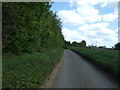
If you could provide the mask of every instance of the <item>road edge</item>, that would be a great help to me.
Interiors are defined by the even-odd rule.
[[[52,72],[47,78],[44,83],[39,87],[42,88],[54,88],[55,80],[56,80],[56,76],[57,76],[60,69],[62,63],[64,59],[64,51],[63,54],[61,58],[55,67]]]
[[[83,58],[88,62],[91,63],[95,68],[96,66],[96,70],[97,69],[103,73],[107,76],[110,76],[106,78],[110,78],[108,79],[111,80],[113,82],[114,80],[114,83],[118,84],[119,89],[120,87],[120,81],[119,77],[118,77],[113,74],[112,73],[112,72],[104,68],[100,65],[99,64],[94,62],[95,61],[91,61],[91,59],[81,53],[79,53],[74,50],[70,49],[72,51],[77,54]]]

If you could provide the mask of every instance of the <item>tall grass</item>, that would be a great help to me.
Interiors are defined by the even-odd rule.
[[[111,72],[112,72],[113,75],[119,76],[119,72],[120,72],[118,67],[119,63],[119,59],[117,58],[119,58],[118,51],[114,50],[100,49],[86,48],[72,48],[73,51],[75,51],[80,54],[92,61],[103,68]]]
[[[2,83],[3,83],[2,87],[5,88],[36,88],[40,87],[40,85],[44,82],[46,78],[51,72],[55,66],[56,64],[60,59],[63,53],[63,49],[59,48],[60,49],[55,49],[42,53],[26,54],[18,56],[10,55],[6,55],[2,54],[4,55],[3,58],[3,78]]]

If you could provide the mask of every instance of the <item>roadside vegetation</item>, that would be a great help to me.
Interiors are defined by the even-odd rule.
[[[117,77],[120,77],[120,43],[115,44],[113,48],[107,48],[104,46],[98,46],[100,47],[95,46],[91,45],[93,46],[86,46],[86,41],[84,40],[80,42],[79,43],[74,41],[75,42],[70,43],[69,41],[65,41],[65,45],[64,48],[69,49],[70,49],[81,55],[85,58],[93,62],[97,65],[109,72],[113,75]]]
[[[2,59],[2,88],[39,88],[40,86],[51,72],[54,68],[58,61],[62,56],[63,52],[64,38],[61,32],[61,26],[62,28],[61,22],[58,16],[50,10],[52,3],[48,2],[3,2],[2,5],[2,54],[3,58]]]
[[[120,44],[116,44],[114,50],[108,50],[107,48],[103,47],[87,47],[86,45],[86,41],[84,40],[78,43],[79,42],[74,42],[72,43],[65,41],[61,31],[62,29],[62,23],[58,16],[50,9],[53,3],[49,2],[3,2],[2,5],[2,57],[3,55],[2,62],[2,88],[39,88],[46,79],[62,56],[63,54],[63,48],[67,49],[71,49],[87,57],[92,61],[98,64],[104,68],[112,72],[116,75],[119,75],[120,73],[118,69],[120,68],[120,64],[118,60],[118,54],[117,50],[120,48]]]
[[[76,52],[86,58],[98,65],[102,67],[104,69],[111,72],[113,75],[118,76],[119,76],[119,71],[118,67],[119,63],[117,62],[119,62],[119,58],[118,51],[114,50],[101,49],[87,48],[72,48],[72,50]]]
[[[11,55],[6,55],[9,57],[4,57],[3,55],[3,61],[4,59],[3,64],[4,62],[3,69],[3,76],[2,80],[3,88],[39,88],[42,83],[44,83],[44,82],[47,78],[45,77],[48,77],[55,66],[59,61],[63,54],[63,49],[59,48],[58,49],[54,49],[47,51],[43,53],[24,54],[19,56]]]

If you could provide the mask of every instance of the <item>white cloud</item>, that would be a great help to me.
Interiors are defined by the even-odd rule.
[[[77,9],[71,10],[62,10],[57,13],[57,14],[61,19],[65,25],[79,25],[87,23],[92,23],[96,22],[101,21],[101,16],[99,15],[99,11],[93,7],[89,6],[85,7],[78,7]]]
[[[118,12],[116,8],[113,13],[105,14],[106,15],[101,15],[102,20],[106,22],[110,22],[118,19]]]
[[[76,2],[78,6],[94,6],[98,4],[100,4],[101,7],[107,7],[105,6],[109,5],[109,3],[117,2],[116,3],[120,0],[71,0],[69,1]]]
[[[88,38],[82,35],[81,36],[81,32],[80,34],[77,30],[70,30],[66,28],[64,28],[63,27],[62,32],[65,38],[65,40],[73,42],[74,41],[80,42],[83,38],[84,40]]]
[[[118,14],[111,13],[110,14],[106,14],[102,16],[103,21],[111,22],[112,21],[116,20],[118,16],[116,15]]]
[[[83,1],[81,0],[50,0],[53,2],[68,2],[73,1],[71,2]],[[94,1],[91,0],[92,1],[90,2],[97,1],[102,1],[105,2],[103,1],[112,2],[118,2],[120,0],[92,0]],[[90,0],[84,0],[86,1],[90,1]]]
[[[80,6],[85,6],[83,5],[89,6],[98,4],[99,1],[97,0],[80,0],[76,1],[77,5]]]
[[[118,42],[118,36],[116,32],[116,30],[112,30],[107,28],[108,27],[108,23],[98,23],[94,24],[86,24],[81,26],[76,30],[70,30],[65,28],[62,30],[63,34],[64,35],[66,40],[69,41],[73,42],[74,41],[81,42],[79,41],[86,40],[87,44],[88,45],[95,44],[93,45],[97,44],[97,46],[105,46],[103,45],[110,47]]]
[[[78,15],[75,10],[62,10],[57,13],[60,18],[61,18],[63,23],[68,25],[72,25],[70,24],[75,25],[83,24],[83,20],[82,20],[81,16]]]
[[[103,46],[104,45],[110,47],[117,43],[118,41],[118,36],[117,29],[113,30],[109,29],[109,23],[114,21],[118,19],[118,11],[115,5],[117,4],[114,4],[114,5],[110,2],[118,2],[118,0],[75,0],[76,2],[77,8],[72,10],[62,10],[57,13],[58,15],[61,19],[63,23],[63,25],[75,26],[75,25],[79,26],[79,28],[75,30],[70,30],[64,27],[62,30],[62,32],[66,40],[69,41],[74,42],[72,41],[82,42],[80,41],[85,40],[87,41],[87,45],[96,44],[99,46]],[[101,8],[102,7],[112,6],[114,8],[114,12],[113,12],[106,14],[101,15],[99,14],[99,10],[95,8],[95,4],[96,5],[99,4],[100,4]],[[70,7],[74,6],[74,0],[70,0]]]
[[[74,4],[73,0],[71,0],[69,1],[70,5],[69,4],[70,7],[74,6]]]
[[[107,2],[109,1],[102,0],[79,0],[75,2],[78,4],[76,5],[78,5],[76,9],[72,10],[62,10],[57,13],[57,15],[61,18],[62,22],[66,25],[79,25],[89,23],[93,23],[102,21],[107,22],[111,22],[117,19],[118,17],[118,11],[116,7],[115,10],[116,11],[107,14],[101,15],[99,14],[99,10],[94,7],[94,5],[98,4],[102,4],[100,5],[104,4],[102,5],[105,6],[104,3],[109,3]],[[74,1],[70,0],[70,6],[72,6],[72,2]],[[111,1],[113,0],[110,0],[109,2]]]
[[[102,20],[101,19],[101,17],[99,15],[99,10],[94,8],[95,7],[87,6],[86,7],[82,6],[84,7],[79,7],[76,9],[76,13],[78,13],[78,15],[82,17],[84,22],[87,23],[85,22],[93,23],[94,22]]]

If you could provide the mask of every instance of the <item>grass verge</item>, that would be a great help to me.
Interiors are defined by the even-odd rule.
[[[52,71],[57,63],[59,61],[63,54],[63,49],[59,48],[60,49],[55,49],[42,53],[26,54],[18,56],[10,55],[12,54],[8,55],[9,54],[5,55],[3,53],[3,61],[2,59],[3,64],[1,65],[3,65],[2,80],[2,87],[5,88],[39,88],[48,76]]]
[[[86,58],[98,65],[104,69],[108,71],[113,75],[119,77],[120,73],[118,66],[119,68],[119,58],[118,51],[114,50],[101,49],[97,49],[85,48],[72,48],[71,50],[75,51],[76,52]]]

